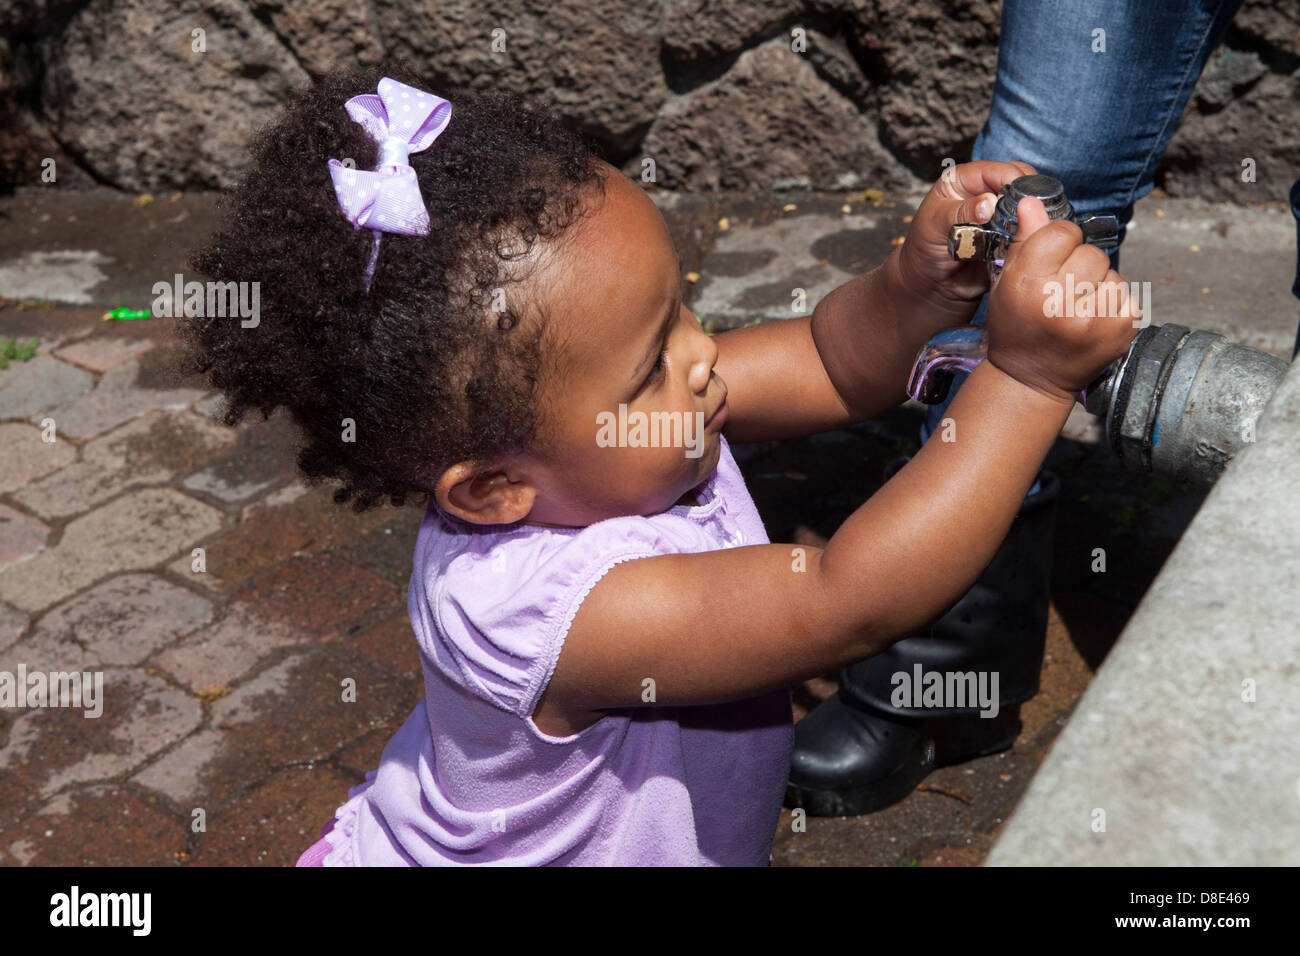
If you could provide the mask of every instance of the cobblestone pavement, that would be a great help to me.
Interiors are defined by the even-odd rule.
[[[179,348],[170,318],[103,323],[106,307],[148,308],[151,284],[183,270],[183,256],[214,223],[212,196],[182,196],[141,205],[106,192],[74,196],[23,195],[0,200],[0,214],[15,225],[0,241],[0,337],[37,337],[37,354],[0,372],[0,671],[103,671],[102,717],[90,720],[74,709],[0,709],[0,862],[9,865],[290,865],[311,842],[422,695],[418,651],[406,617],[406,589],[420,506],[355,514],[294,475],[294,432],[281,415],[229,429],[216,421],[217,395],[172,371]],[[864,818],[809,819],[798,833],[784,811],[773,851],[777,865],[968,865],[980,862],[1095,670],[1204,497],[1180,485],[1126,474],[1098,444],[1091,419],[1076,415],[1048,459],[1063,480],[1054,562],[1052,607],[1041,693],[1022,709],[1024,728],[1013,750],[938,771],[900,805]],[[806,288],[810,305],[841,281],[883,260],[913,204],[899,197],[810,197],[660,197],[682,254],[696,314],[720,329],[788,314],[791,288]],[[1153,200],[1125,249],[1125,278],[1168,284],[1163,320],[1219,330],[1288,358],[1297,313],[1288,291],[1295,254],[1293,226],[1275,207],[1251,213],[1234,250],[1219,208]],[[887,416],[838,433],[735,448],[772,540],[817,543],[878,487],[885,462],[916,449],[921,413],[910,402]],[[834,691],[834,674],[795,688],[797,717]],[[1252,299],[1210,298],[1210,283],[1231,287],[1235,270],[1253,279]],[[1090,573],[1094,547],[1107,548],[1108,574]],[[340,682],[356,680],[356,702],[341,702]]]

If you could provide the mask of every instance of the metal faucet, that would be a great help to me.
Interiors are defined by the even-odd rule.
[[[1078,395],[1087,412],[1104,419],[1105,442],[1129,468],[1209,488],[1244,445],[1255,440],[1255,422],[1288,369],[1288,363],[1265,352],[1228,342],[1222,335],[1172,324],[1142,327],[1125,356],[1112,363]],[[987,260],[991,279],[999,276],[1015,225],[1015,204],[1029,194],[1042,199],[1051,219],[1075,218],[1060,182],[1046,175],[1022,177],[1005,186],[989,224],[957,224],[950,230],[947,249],[955,260]],[[931,337],[919,351],[907,386],[910,397],[924,404],[938,404],[946,398],[956,372],[969,372],[987,357],[986,328],[974,324],[945,328]],[[1086,241],[1103,248],[1113,247],[1117,239],[1115,216],[1093,216],[1077,221]]]
[[[1020,177],[1003,186],[994,211],[987,224],[964,223],[952,226],[948,238],[948,253],[951,258],[962,261],[983,259],[987,261],[991,279],[996,279],[1001,271],[1006,254],[1018,225],[1018,203],[1025,198],[1037,198],[1042,202],[1050,220],[1072,219],[1083,231],[1083,241],[1108,251],[1118,246],[1118,223],[1115,215],[1092,215],[1079,217],[1066,199],[1062,182],[1042,174]]]

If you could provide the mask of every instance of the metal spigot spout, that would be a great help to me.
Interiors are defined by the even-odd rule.
[[[985,326],[971,324],[943,329],[931,337],[919,351],[909,378],[907,392],[913,400],[929,405],[939,404],[946,398],[956,373],[968,373],[987,358],[987,332]],[[1079,396],[1079,400],[1095,415],[1105,416],[1113,382],[1124,360],[1119,360],[1106,368]]]
[[[956,372],[968,373],[987,357],[987,333],[982,325],[966,325],[943,329],[928,340],[919,352],[910,376],[907,390],[912,399],[927,405],[939,404],[947,395]]]

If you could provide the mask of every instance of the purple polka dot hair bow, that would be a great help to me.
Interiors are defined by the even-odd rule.
[[[417,174],[408,163],[409,154],[426,150],[445,129],[451,117],[451,104],[445,99],[385,77],[378,83],[377,94],[362,94],[348,100],[345,107],[350,117],[362,126],[379,145],[378,163],[373,171],[356,170],[335,159],[329,159],[330,173],[341,210],[356,229],[364,227],[374,231],[374,242],[364,277],[365,288],[368,293],[377,260],[381,232],[426,236],[430,229],[428,213],[419,190]]]

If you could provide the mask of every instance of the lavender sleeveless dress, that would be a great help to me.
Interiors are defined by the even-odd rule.
[[[577,734],[556,738],[541,732],[530,717],[553,672],[565,635],[583,599],[610,568],[623,561],[664,554],[694,553],[769,541],[725,438],[719,465],[696,490],[700,506],[676,506],[653,516],[624,516],[569,530],[528,526],[477,526],[444,516],[430,503],[418,536],[407,604],[422,656],[426,696],[387,745],[377,770],[368,772],[301,860],[299,866],[586,865],[768,865],[794,737],[789,690],[719,705],[638,707],[614,711]],[[709,620],[700,620],[700,640],[709,640]]]

